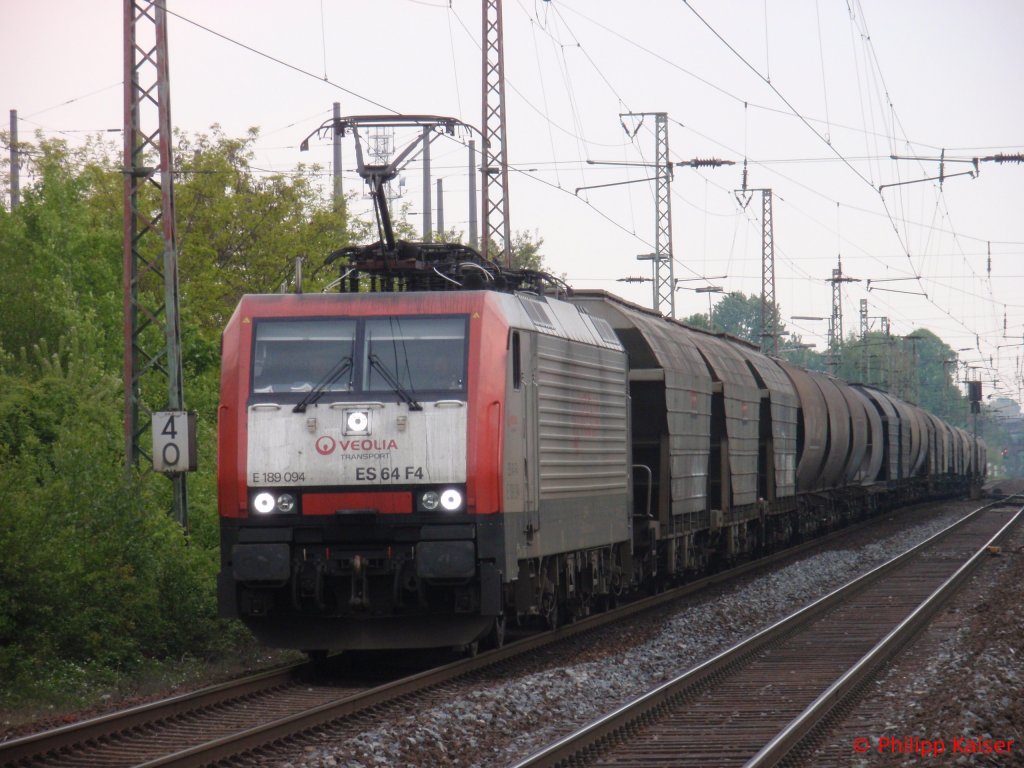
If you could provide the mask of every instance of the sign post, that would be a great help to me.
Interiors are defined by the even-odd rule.
[[[196,431],[196,413],[183,411],[153,412],[152,421],[153,453],[153,466],[155,471],[167,474],[175,474],[197,470]]]

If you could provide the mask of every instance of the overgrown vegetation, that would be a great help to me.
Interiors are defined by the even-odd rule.
[[[286,174],[267,174],[251,166],[257,131],[232,139],[214,125],[208,134],[177,137],[175,182],[186,405],[198,413],[200,467],[189,479],[191,532],[187,538],[170,516],[170,483],[145,470],[125,472],[123,439],[122,178],[118,148],[94,139],[81,148],[42,138],[22,146],[22,204],[13,211],[0,209],[0,710],[76,707],[108,692],[130,690],[143,678],[162,677],[172,683],[204,661],[239,662],[257,651],[244,628],[217,618],[214,583],[219,564],[214,457],[221,329],[242,294],[291,289],[296,256],[307,259],[306,290],[315,289],[332,275],[314,273],[324,256],[340,246],[370,240],[377,230],[367,222],[353,221],[323,193],[318,168],[301,166]],[[515,251],[534,268],[543,268],[540,237],[516,234]],[[400,212],[395,226],[402,237],[416,237]],[[156,189],[142,204],[157,208]],[[160,392],[148,397],[159,408]]]
[[[810,350],[798,334],[789,332],[778,309],[773,307],[774,322],[779,334],[779,354],[785,359],[807,369],[832,373],[847,381],[870,384],[882,388],[939,416],[949,423],[961,427],[970,427],[969,404],[961,389],[955,351],[931,331],[918,329],[902,337],[870,331],[863,340],[855,333],[849,333],[831,367],[829,350]],[[694,314],[682,320],[689,325],[730,334],[756,345],[761,341],[760,295],[734,292],[724,295],[713,307],[710,314]],[[984,423],[991,444],[1006,444],[992,423]]]
[[[117,148],[95,141],[74,150],[62,142],[42,140],[28,149],[30,180],[17,210],[0,212],[0,513],[0,708],[74,705],[144,674],[166,661],[231,659],[255,648],[241,627],[217,619],[214,591],[218,563],[214,471],[220,328],[244,292],[274,291],[289,279],[296,255],[314,259],[360,235],[320,193],[313,167],[285,175],[260,175],[250,164],[256,131],[241,139],[226,138],[215,126],[209,134],[178,138],[176,188],[179,215],[183,345],[188,407],[199,411],[201,464],[191,481],[191,537],[169,517],[169,483],[149,471],[125,471],[123,451],[122,181]]]

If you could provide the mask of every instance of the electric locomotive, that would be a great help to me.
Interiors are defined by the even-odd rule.
[[[568,554],[587,559],[587,578],[561,599],[608,588],[630,537],[626,363],[624,351],[609,326],[570,304],[536,295],[483,291],[245,296],[223,332],[224,369],[219,417],[221,513],[224,558],[219,587],[223,613],[240,617],[266,644],[311,649],[468,645],[482,638],[500,642],[506,610],[552,618],[558,602],[552,559]]]

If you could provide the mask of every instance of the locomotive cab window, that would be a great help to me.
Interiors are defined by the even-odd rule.
[[[316,319],[318,320],[286,321],[262,320],[256,323],[253,356],[252,393],[310,392],[315,386],[330,392],[347,392],[352,386],[352,358],[355,339],[356,321],[344,319]]]
[[[370,392],[389,392],[394,390],[394,383],[411,392],[440,391],[461,391],[465,389],[466,347],[466,320],[462,317],[385,317],[365,320],[364,352],[361,356],[363,390]]]

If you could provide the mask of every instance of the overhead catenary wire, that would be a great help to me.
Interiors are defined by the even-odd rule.
[[[916,208],[917,198],[913,197],[906,207],[900,205],[895,199],[890,202],[891,216],[899,222],[900,232],[904,241],[908,240],[907,233],[910,232],[913,238],[926,238],[928,243],[924,254],[929,258],[922,262],[917,250],[920,240],[910,240],[911,250],[914,259],[898,266],[890,254],[881,255],[876,248],[865,248],[871,255],[876,256],[884,262],[888,273],[902,272],[909,269],[919,274],[929,293],[934,295],[939,302],[945,309],[958,313],[959,307],[955,296],[947,300],[942,292],[936,293],[937,286],[932,283],[937,279],[942,280],[941,276],[957,270],[956,258],[950,259],[948,257],[934,258],[942,252],[953,252],[962,251],[965,258],[969,255],[973,256],[974,248],[967,238],[976,240],[987,241],[989,237],[977,237],[985,234],[982,227],[973,227],[976,231],[971,235],[960,232],[954,224],[966,223],[956,220],[960,217],[943,214],[941,210],[937,213],[933,207],[930,211],[926,207],[920,210]],[[577,82],[577,94],[582,98],[582,78],[589,77],[594,82],[600,75],[600,61],[598,57],[594,65],[590,65],[591,52],[597,52],[586,39],[581,39],[581,46],[574,51],[567,47],[564,54],[572,64],[570,73]],[[705,194],[710,190],[711,206],[692,195],[687,196],[687,189],[682,185],[673,189],[673,196],[683,201],[684,205],[696,211],[704,211],[705,219],[716,216],[726,218],[733,214],[721,210],[720,206],[715,204],[718,190],[718,186],[713,178],[702,175],[705,185]],[[534,12],[539,20],[544,20],[555,33],[571,31],[568,24],[558,25],[559,18],[563,22],[569,21],[589,32],[587,28],[570,15],[572,9],[559,2],[553,3],[536,3]],[[617,207],[603,206],[599,200],[596,207],[588,201],[585,202],[594,209],[603,208],[602,215],[618,220],[617,226],[625,232],[635,234],[636,226],[630,227],[626,206],[621,204]],[[561,172],[565,165],[544,166],[540,172],[527,172],[521,176],[539,177],[545,176],[545,171],[550,167],[556,168],[561,175],[555,178],[554,188],[558,189],[569,184],[566,174]],[[864,163],[869,162],[874,165],[885,162],[885,154],[881,152],[863,156],[868,159],[855,158],[846,153],[846,158],[862,169],[867,167]],[[824,123],[815,123],[814,118],[808,117],[815,126],[825,126],[819,129],[829,138],[836,139],[832,133],[841,129],[832,127],[827,108]],[[762,160],[762,167],[766,167],[771,162],[777,163],[780,170],[789,170],[784,167],[799,162],[800,158],[780,158],[776,153],[774,161]],[[846,205],[857,201],[847,199],[844,195],[831,192],[827,187],[810,182],[809,187],[817,187],[819,192],[834,198],[838,197]],[[957,288],[958,290],[984,294],[989,290],[978,287],[971,283],[965,282]],[[540,95],[535,86],[532,91],[526,91],[533,101],[545,111],[549,111],[546,104],[536,97]],[[439,1],[435,3],[422,3],[425,5],[448,11],[452,8],[452,3]],[[591,142],[585,142],[591,136],[580,133],[577,138],[583,137],[584,146],[589,148],[595,145]],[[827,159],[819,159],[815,162],[844,162],[838,157]],[[854,229],[846,235],[851,241],[859,241]],[[548,123],[549,143],[552,143],[551,133],[559,130]],[[519,163],[521,169],[538,165],[539,162]],[[951,244],[948,238],[937,236],[945,232],[953,234],[954,240]],[[617,86],[612,75],[608,91],[612,93]],[[999,254],[1005,253],[1007,245],[995,245]],[[808,217],[814,217],[813,206],[804,209]],[[803,261],[803,253],[798,253],[793,256],[793,261]],[[794,195],[789,205],[795,209],[799,201]],[[562,38],[567,45],[573,42],[566,32]],[[272,169],[275,163],[273,161],[263,163],[262,167]],[[873,216],[886,214],[877,209],[868,212]],[[871,99],[876,115],[878,102],[873,95]],[[591,121],[584,124],[589,134],[593,130]],[[917,229],[920,227],[927,227],[927,232],[936,236],[928,238],[924,229]],[[454,21],[449,14],[448,22],[450,30]],[[552,180],[552,174],[547,172],[545,182]],[[620,151],[626,151],[623,143],[613,145],[620,147]],[[822,77],[822,86],[827,85],[824,71]],[[751,158],[751,168],[758,162],[756,158]],[[674,143],[673,156],[678,154],[675,148],[680,145]],[[571,157],[573,153],[571,148],[564,156]],[[950,197],[949,205],[953,205],[955,198]],[[537,32],[538,38],[543,33],[539,27]],[[753,105],[751,109],[759,109],[761,105]],[[891,246],[884,251],[896,251]],[[782,110],[774,110],[781,114],[787,114]],[[784,80],[778,80],[775,85],[780,85]],[[853,5],[852,7],[859,11],[859,5]],[[770,75],[780,76],[774,70]],[[578,158],[569,162],[578,164]],[[918,146],[925,146],[919,142],[913,142]],[[856,249],[851,246],[848,250],[852,252]],[[899,126],[899,122],[894,120],[893,124]],[[704,130],[707,134],[717,132]],[[855,210],[857,206],[851,205],[851,210]],[[777,46],[774,36],[771,41]],[[906,258],[906,253],[897,255]],[[619,89],[619,95],[626,91]],[[869,177],[875,174],[865,172]],[[738,226],[743,224],[737,218]],[[973,273],[972,280],[978,275]],[[705,226],[705,238],[708,230]],[[978,325],[971,321],[969,325]],[[865,119],[870,119],[866,112]],[[819,39],[819,56],[821,42]],[[949,267],[952,260],[952,271]],[[564,121],[562,125],[569,125]],[[1001,146],[993,149],[1002,149]],[[581,69],[580,64],[585,64]],[[994,232],[990,234],[1002,234]],[[559,190],[565,192],[564,188]],[[828,74],[832,74],[831,69]],[[715,247],[719,247],[716,242]]]
[[[163,3],[157,2],[168,14],[229,43],[305,76],[315,79],[356,98],[393,114],[400,114],[398,110],[352,90],[327,78],[326,75],[322,77],[227,35],[204,25],[167,7]]]

